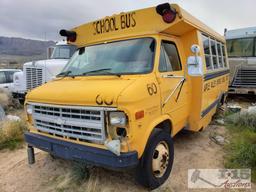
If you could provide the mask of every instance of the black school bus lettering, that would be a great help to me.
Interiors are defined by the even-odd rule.
[[[221,77],[217,79],[215,79],[210,82],[206,82],[204,85],[204,92],[208,91],[216,87],[217,86],[218,86],[226,82],[227,80],[228,82],[228,76],[223,76],[225,77]]]
[[[107,18],[93,22],[94,31],[94,35],[96,35],[111,32],[115,31],[122,30],[135,27],[136,25],[135,12],[131,12],[133,13],[128,13],[120,15],[119,22],[118,19],[115,17],[113,17]]]
[[[210,83],[206,83],[204,86],[204,92],[210,90]]]

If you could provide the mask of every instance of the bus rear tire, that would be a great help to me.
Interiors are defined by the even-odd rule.
[[[148,142],[143,155],[140,160],[140,162],[137,168],[136,173],[136,179],[139,183],[147,188],[152,189],[150,190],[157,188],[165,182],[168,178],[172,169],[173,162],[174,156],[174,148],[172,139],[169,133],[165,131],[158,129],[156,129],[150,137],[149,141]]]

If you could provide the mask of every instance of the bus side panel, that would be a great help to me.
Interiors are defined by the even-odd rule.
[[[188,125],[186,129],[194,131],[196,131],[200,129],[200,123],[203,98],[202,96],[203,88],[203,77],[201,76],[192,76],[188,75],[187,68],[185,71],[186,76],[186,80],[188,83],[189,100],[190,104],[189,105],[189,112]],[[199,31],[197,30],[193,30],[183,35],[181,38],[182,43],[184,48],[184,52],[186,57],[187,58],[194,55],[191,51],[191,46],[194,44],[198,44],[201,48],[200,44],[199,39],[200,36],[198,35]],[[200,52],[199,56],[201,56],[202,52]]]

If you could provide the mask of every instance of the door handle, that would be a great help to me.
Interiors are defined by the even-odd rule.
[[[184,76],[180,76],[171,74],[164,74],[160,77],[165,78],[180,78],[184,79],[185,77]]]

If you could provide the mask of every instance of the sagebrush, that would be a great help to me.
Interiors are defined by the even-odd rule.
[[[23,120],[19,120],[21,121],[4,121],[0,126],[0,150],[6,148],[10,149],[14,149],[19,147],[21,146],[23,141],[24,141],[24,137],[23,135],[27,128],[26,122]]]

